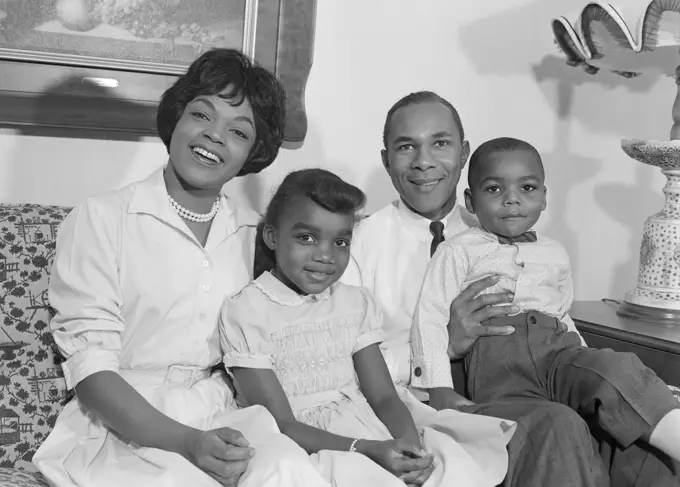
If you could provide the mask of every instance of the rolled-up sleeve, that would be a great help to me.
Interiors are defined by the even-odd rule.
[[[365,305],[364,317],[360,328],[358,338],[352,353],[356,353],[372,344],[380,343],[384,340],[385,334],[383,328],[383,314],[379,304],[375,298],[369,290],[365,288],[361,288],[361,290]]]
[[[108,370],[118,372],[121,337],[124,327],[121,311],[122,302],[119,281],[117,248],[120,240],[120,212],[100,202],[90,200],[81,206],[74,209],[63,222],[58,231],[56,249],[49,285],[49,301],[55,312],[50,327],[56,344],[66,360],[62,365],[67,387],[72,388],[88,376],[100,371]]]
[[[412,374],[412,386],[418,388],[453,387],[450,362],[448,354],[449,337],[448,328],[451,303],[461,291],[468,265],[468,260],[464,253],[452,245],[439,247],[429,263],[416,308],[413,325],[411,330]]]
[[[257,369],[273,369],[273,347],[270,334],[265,328],[267,324],[257,319],[255,307],[241,294],[240,294],[233,298],[227,298],[223,304],[219,319],[220,340],[223,352],[223,360],[226,368],[237,367]]]

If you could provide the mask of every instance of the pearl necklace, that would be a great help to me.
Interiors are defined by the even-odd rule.
[[[212,221],[220,208],[219,195],[213,204],[210,212],[204,214],[191,211],[183,207],[178,203],[168,194],[169,200],[172,206],[181,218],[198,223],[204,223]]]

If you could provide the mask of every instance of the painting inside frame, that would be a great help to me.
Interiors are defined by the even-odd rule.
[[[149,72],[180,73],[201,53],[213,47],[244,48],[244,31],[246,27],[246,0],[0,0],[0,56],[7,58],[42,60],[49,62],[65,62],[87,66],[137,69]]]
[[[304,141],[307,125],[304,103],[304,90],[312,65],[316,0],[0,0],[0,127],[18,128],[27,134],[40,135],[46,129],[76,136],[132,138],[156,133],[155,112],[160,97],[200,54],[214,47],[228,47],[240,49],[280,79],[287,93],[284,140],[296,147]]]

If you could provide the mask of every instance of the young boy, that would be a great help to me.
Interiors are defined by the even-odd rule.
[[[447,328],[450,302],[472,282],[490,275],[500,276],[498,282],[485,292],[511,292],[521,313],[490,320],[492,325],[511,325],[516,329],[512,335],[480,337],[464,360],[470,399],[478,403],[504,400],[541,398],[567,405],[586,418],[592,418],[624,448],[641,438],[680,462],[680,405],[665,384],[633,354],[584,347],[568,314],[573,297],[569,256],[558,242],[536,234],[532,229],[546,206],[543,163],[537,150],[530,143],[510,138],[498,138],[482,144],[470,158],[465,203],[468,210],[477,216],[480,227],[467,230],[442,243],[430,262],[417,306],[411,340],[414,367],[420,367],[420,373],[413,377],[412,386],[430,389],[453,387],[451,377],[434,371],[448,370],[450,338]],[[421,353],[424,343],[429,353]]]

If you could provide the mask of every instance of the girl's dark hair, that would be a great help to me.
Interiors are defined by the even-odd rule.
[[[323,208],[333,213],[344,214],[353,216],[365,205],[366,195],[361,189],[348,183],[332,172],[322,169],[315,168],[296,171],[289,173],[284,179],[274,194],[257,228],[254,264],[254,277],[256,278],[264,272],[273,270],[276,266],[275,252],[266,245],[263,236],[264,225],[276,226],[284,212],[288,210],[293,202],[299,198],[309,198]]]
[[[156,117],[158,134],[169,151],[172,134],[185,109],[186,105],[199,96],[210,95],[218,95],[237,107],[247,99],[252,107],[256,132],[256,139],[247,161],[237,176],[260,172],[273,162],[282,143],[285,117],[285,93],[283,87],[274,75],[265,69],[255,64],[239,50],[219,48],[207,51],[192,63],[185,74],[178,79],[162,96]]]

